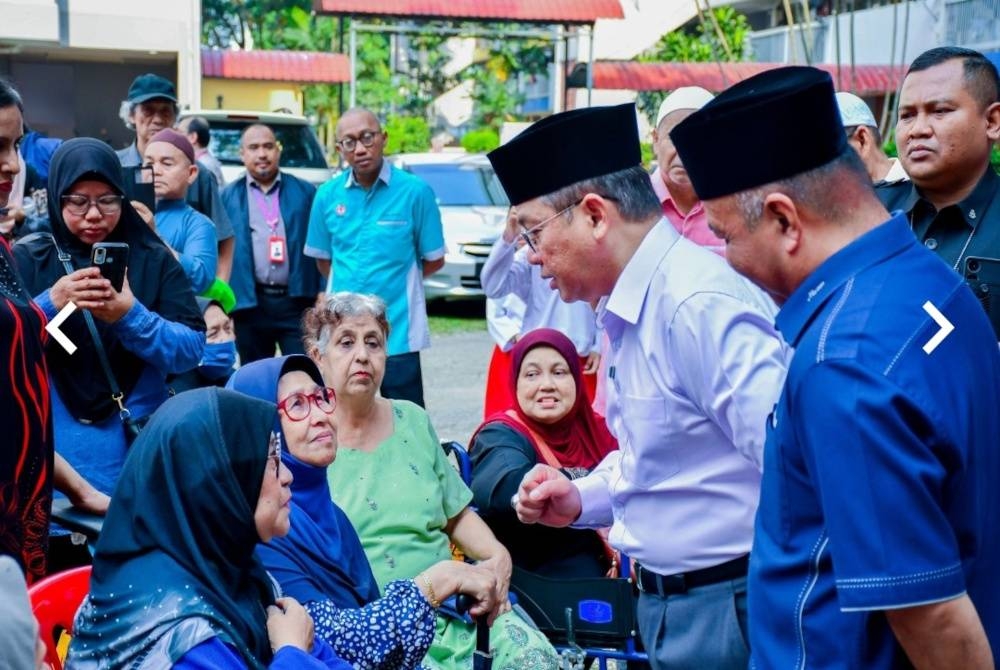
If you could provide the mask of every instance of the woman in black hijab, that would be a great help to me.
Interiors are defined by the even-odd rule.
[[[153,669],[158,668],[350,668],[318,637],[314,645],[312,621],[294,599],[276,597],[274,584],[254,554],[255,543],[288,533],[291,473],[281,462],[281,443],[274,431],[276,405],[218,388],[204,388],[177,395],[159,409],[132,448],[112,498],[95,556],[89,594],[77,614],[66,667],[72,669],[107,668]]]
[[[71,355],[53,338],[45,345],[52,390],[52,412],[56,450],[83,478],[56,460],[56,488],[78,492],[70,498],[80,503],[81,491],[111,493],[125,457],[127,442],[119,407],[83,313],[90,311],[124,406],[135,420],[149,416],[167,397],[166,376],[195,368],[201,359],[205,341],[203,320],[181,266],[126,200],[121,168],[114,151],[103,142],[86,137],[63,143],[53,156],[49,176],[49,215],[53,234],[32,234],[19,241],[13,249],[18,268],[31,295],[50,321],[71,301],[78,307],[60,328],[78,349]],[[126,282],[119,293],[90,263],[91,246],[99,241],[124,242],[130,246]],[[54,530],[52,558],[59,567],[61,548],[68,548],[64,531]]]

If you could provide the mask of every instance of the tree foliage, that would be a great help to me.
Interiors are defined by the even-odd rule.
[[[452,57],[447,43],[450,36],[431,32],[436,28],[502,32],[517,27],[511,24],[484,24],[437,22],[423,22],[418,26],[429,31],[392,36],[388,33],[364,31],[357,32],[356,102],[384,118],[395,116],[421,117],[432,123],[428,110],[435,99],[465,79],[473,80],[472,95],[475,112],[473,125],[498,130],[504,121],[514,119],[524,98],[517,90],[517,74],[530,77],[547,72],[552,56],[551,43],[540,40],[506,39],[498,38],[487,41],[488,49],[479,50],[473,64],[461,72],[451,72],[445,67]],[[347,36],[351,19],[344,19],[342,35],[339,19],[313,14],[311,0],[203,0],[203,42],[211,47],[227,48],[348,52]],[[331,127],[341,108],[348,104],[346,86],[317,84],[305,87],[305,112],[316,116],[321,126]],[[365,24],[382,24],[378,19],[366,19]]]
[[[749,59],[748,41],[751,28],[745,16],[729,6],[712,8],[715,22],[708,15],[690,31],[676,30],[666,34],[652,47],[637,58],[641,61],[652,62],[712,62],[743,61]],[[660,103],[667,93],[666,91],[643,91],[637,98],[637,107],[653,122]],[[725,39],[725,44],[719,39],[715,26],[716,21]]]

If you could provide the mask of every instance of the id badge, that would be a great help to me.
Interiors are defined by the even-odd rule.
[[[285,241],[283,237],[277,236],[271,236],[268,241],[269,251],[269,260],[273,263],[282,263],[286,261],[285,248]]]

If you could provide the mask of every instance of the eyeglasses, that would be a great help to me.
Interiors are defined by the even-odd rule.
[[[280,435],[276,432],[272,431],[270,435],[269,444],[269,448],[267,460],[270,461],[274,461],[275,474],[276,479],[280,477],[281,451],[282,453]]]
[[[335,392],[331,387],[322,388],[311,394],[299,393],[291,394],[279,402],[277,406],[291,421],[301,421],[307,419],[310,414],[310,400],[314,403],[317,409],[327,414],[331,414],[336,406]]]
[[[115,214],[121,210],[123,196],[112,194],[103,195],[93,200],[84,194],[68,194],[61,197],[64,208],[72,214],[78,216],[85,216],[89,211],[91,207],[96,206],[99,212],[104,215]]]
[[[361,133],[359,138],[346,137],[336,142],[336,145],[345,152],[350,153],[354,151],[359,143],[367,148],[371,147],[375,142],[376,138],[381,134],[381,131],[372,131],[368,130]]]
[[[533,252],[538,253],[537,245],[541,229],[550,222],[576,207],[582,202],[582,198],[572,204],[530,228],[525,228],[519,235]]]

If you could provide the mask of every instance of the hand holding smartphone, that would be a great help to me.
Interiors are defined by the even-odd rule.
[[[120,293],[123,287],[128,263],[129,251],[129,245],[121,242],[99,242],[92,245],[91,254],[91,265],[99,268],[102,276],[110,281],[115,291]]]

